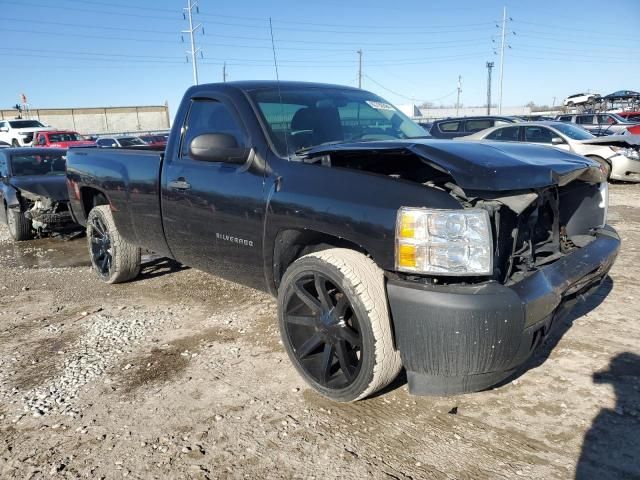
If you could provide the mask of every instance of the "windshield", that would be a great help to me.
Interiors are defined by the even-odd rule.
[[[140,145],[147,145],[144,141],[137,137],[125,137],[123,138],[118,138],[119,143],[122,147],[126,147]]]
[[[553,124],[553,128],[557,130],[573,140],[585,140],[589,139],[594,138],[594,135],[582,128],[571,124],[563,123]]]
[[[12,176],[19,176],[64,175],[66,168],[66,156],[59,154],[16,154],[11,157]]]
[[[430,136],[426,131],[393,106],[374,94],[364,91],[333,88],[295,87],[282,89],[280,93],[277,88],[258,90],[250,94],[266,123],[267,133],[280,156],[288,156],[322,144],[358,141],[392,140]]]
[[[58,142],[63,142],[82,141],[86,139],[80,135],[76,133],[56,133],[54,134],[49,134],[49,141],[53,143]]]
[[[40,128],[44,127],[44,125],[38,121],[34,120],[15,120],[13,121],[9,121],[10,126],[13,128]]]

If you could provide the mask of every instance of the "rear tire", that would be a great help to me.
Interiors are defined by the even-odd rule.
[[[20,211],[13,208],[7,208],[6,211],[7,221],[11,237],[16,241],[22,241],[29,240],[33,238],[32,222]]]
[[[593,155],[591,155],[586,157],[597,162],[600,164],[602,170],[606,177],[607,181],[611,180],[610,179],[612,167],[608,161],[601,157]]]
[[[395,379],[401,368],[400,354],[394,347],[390,317],[387,304],[383,273],[370,258],[353,250],[333,248],[301,257],[288,268],[284,275],[279,289],[278,302],[279,325],[283,344],[294,366],[309,385],[325,397],[338,402],[350,402],[365,398],[386,386]]]
[[[20,147],[20,146],[17,140],[15,139],[13,139],[11,143],[11,146],[14,147]]]
[[[93,208],[88,215],[86,232],[90,257],[94,269],[102,281],[109,284],[125,282],[138,276],[141,266],[141,249],[129,243],[121,237],[115,225],[110,206],[102,205]]]

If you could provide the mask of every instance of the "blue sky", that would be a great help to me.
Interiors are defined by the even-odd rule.
[[[195,37],[205,57],[199,61],[200,83],[222,81],[222,63],[226,61],[229,80],[275,78],[268,19],[272,18],[281,79],[316,81],[357,85],[358,48],[363,50],[363,86],[397,104],[426,101],[453,105],[458,74],[462,76],[462,104],[482,105],[486,98],[486,61],[494,61],[493,99],[497,100],[499,69],[499,28],[504,5],[509,16],[504,75],[504,106],[521,105],[531,101],[541,104],[559,103],[569,94],[588,90],[604,94],[621,89],[640,90],[640,57],[638,50],[639,0],[524,1],[510,0],[483,0],[378,2],[373,0],[246,0],[200,0],[200,13],[194,17],[205,29]],[[24,92],[34,108],[160,104],[168,100],[173,115],[184,90],[192,83],[192,71],[184,56],[188,43],[181,43],[181,30],[188,28],[181,11],[187,0],[0,0],[1,61],[3,73],[0,108],[10,108]]]

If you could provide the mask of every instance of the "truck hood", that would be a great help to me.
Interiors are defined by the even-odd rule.
[[[9,180],[11,185],[27,196],[37,196],[49,198],[55,201],[68,201],[68,194],[65,175],[53,175],[49,176],[35,176],[13,177]]]
[[[306,152],[307,157],[336,154],[360,154],[364,157],[373,155],[377,152],[395,152],[416,155],[425,163],[450,175],[459,187],[469,190],[492,191],[501,191],[535,189],[555,185],[564,185],[580,177],[588,177],[595,181],[601,181],[602,177],[597,163],[581,156],[546,146],[501,142],[483,142],[424,139],[418,140],[406,140],[347,143],[328,145],[315,147]]]

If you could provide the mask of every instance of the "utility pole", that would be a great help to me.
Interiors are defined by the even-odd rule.
[[[226,62],[223,63],[222,76],[223,82],[226,82],[227,80],[226,66]]]
[[[359,61],[358,80],[358,88],[361,89],[362,87],[362,58],[363,52],[360,48],[357,52],[359,56]]]
[[[491,98],[492,76],[492,70],[494,66],[494,62],[486,62],[486,67],[488,72],[487,85],[487,115],[491,115]]]
[[[504,56],[505,44],[506,26],[507,16],[506,5],[503,9],[503,17],[502,24],[501,43],[500,66],[499,98],[499,114],[502,114],[503,92],[503,86],[504,64]]]
[[[198,24],[194,28],[193,23],[193,11],[195,8],[198,13],[198,0],[187,0],[187,7],[183,9],[185,12],[184,16],[189,22],[189,29],[181,32],[182,33],[188,33],[190,37],[190,50],[186,52],[191,56],[191,60],[193,72],[193,77],[194,85],[198,85],[197,55],[202,50],[196,47],[193,33],[202,28],[202,24]]]
[[[460,102],[460,95],[462,90],[461,87],[461,80],[462,78],[460,74],[458,77],[457,89],[457,93],[456,112],[456,116],[460,115],[459,114]]]

